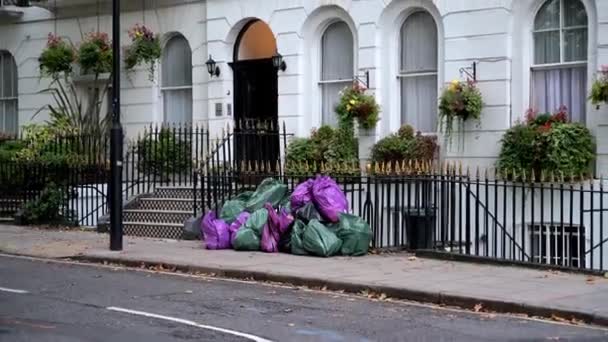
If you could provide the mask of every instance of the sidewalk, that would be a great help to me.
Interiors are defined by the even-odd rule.
[[[220,276],[282,282],[300,285],[325,287],[329,289],[359,292],[366,290],[385,294],[389,297],[473,308],[480,303],[485,310],[518,313],[547,317],[573,318],[596,324],[608,326],[608,279],[583,275],[512,267],[496,266],[417,258],[404,254],[373,255],[359,258],[344,258],[340,257],[325,259],[289,255],[226,251],[208,251],[201,248],[200,241],[179,241],[137,238],[125,238],[124,252],[109,252],[108,247],[108,236],[90,232],[72,231],[51,231],[0,225],[0,252],[47,258],[78,258],[91,261],[120,262],[133,265],[148,264],[162,264],[167,267],[210,273]]]

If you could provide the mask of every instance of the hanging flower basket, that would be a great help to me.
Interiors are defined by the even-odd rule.
[[[444,90],[439,100],[440,131],[445,134],[449,142],[454,129],[453,127],[455,122],[463,123],[470,119],[479,120],[481,115],[483,104],[481,93],[476,86],[475,82],[471,81],[462,82],[454,79]]]
[[[108,73],[112,71],[112,61],[113,57],[111,43],[107,33],[97,32],[92,32],[87,35],[85,39],[81,44],[78,51],[78,63],[83,74],[97,74]]]
[[[149,79],[153,82],[155,73],[155,67],[157,62],[161,56],[162,50],[159,37],[152,32],[149,28],[144,25],[136,24],[129,32],[129,36],[132,41],[131,45],[125,48],[125,67],[127,71],[133,70],[137,66],[143,64],[147,64],[149,68]]]
[[[364,129],[374,129],[379,119],[380,107],[372,95],[365,94],[365,88],[356,83],[351,87],[345,88],[341,93],[341,98],[336,108],[336,112],[342,122],[349,122],[356,119],[360,127]]]
[[[597,79],[594,82],[591,89],[591,93],[589,97],[593,105],[595,105],[598,110],[601,103],[608,103],[608,66],[602,66],[602,68],[598,75]]]
[[[73,47],[64,41],[59,37],[49,32],[46,48],[43,51],[39,58],[40,68],[43,75],[49,76],[56,78],[61,74],[69,74],[72,70],[72,64],[75,59],[75,53]]]

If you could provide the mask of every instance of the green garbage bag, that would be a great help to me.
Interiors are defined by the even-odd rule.
[[[226,223],[230,224],[234,222],[240,213],[245,210],[245,202],[241,200],[235,200],[231,200],[226,202],[222,208],[220,215],[220,219],[224,220]]]
[[[233,200],[236,200],[241,201],[245,203],[250,199],[254,192],[252,191],[244,191],[235,197]]]
[[[292,229],[291,236],[289,243],[289,247],[292,254],[297,255],[306,255],[308,254],[304,248],[303,243],[303,236],[306,226],[304,222],[300,220],[296,220]]]
[[[272,206],[276,208],[280,202],[284,197],[287,191],[287,186],[272,178],[267,178],[261,183],[251,197],[246,204],[246,210],[249,212],[253,212],[262,208],[263,208],[266,203],[271,203]]]
[[[360,217],[342,213],[340,216],[339,223],[336,232],[337,237],[342,241],[341,254],[347,256],[362,256],[367,254],[369,249],[371,238],[372,240],[372,232],[368,223]]]
[[[304,232],[302,240],[304,249],[311,254],[322,257],[329,257],[338,254],[341,248],[342,242],[336,235],[335,233],[317,220],[313,219],[309,223]]]
[[[311,202],[296,211],[296,217],[306,223],[307,223],[314,219],[321,221],[322,219],[320,214],[317,210],[315,206],[312,202]]]
[[[260,236],[254,230],[246,228],[242,228],[237,231],[235,236],[232,241],[233,248],[238,251],[260,251]]]
[[[243,227],[245,229],[249,229],[253,231],[260,237],[262,233],[264,225],[268,222],[268,213],[267,209],[263,208],[258,210],[257,210],[251,214],[246,222]]]

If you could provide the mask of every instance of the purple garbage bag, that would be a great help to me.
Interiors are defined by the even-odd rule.
[[[340,213],[346,213],[348,208],[348,203],[345,195],[334,180],[328,176],[317,176],[314,182],[312,191],[313,193],[313,201],[318,211],[324,219],[333,223],[339,222],[339,217]]]
[[[236,235],[237,231],[246,223],[250,215],[250,213],[244,211],[238,215],[235,221],[229,226],[230,239],[232,245],[232,241]]]
[[[201,230],[201,235],[204,240],[206,248],[211,250],[228,249],[231,247],[229,225],[225,221],[218,219],[214,211],[211,211],[203,218]]]
[[[314,179],[310,179],[298,185],[293,192],[290,199],[291,201],[291,208],[293,212],[294,212],[303,207],[308,203],[312,202],[313,196],[312,192],[312,188],[314,184]]]
[[[268,221],[264,227],[262,232],[261,247],[262,251],[269,253],[275,253],[279,252],[279,242],[284,234],[288,231],[294,220],[292,215],[288,214],[286,210],[281,210],[281,212],[277,213],[271,204],[266,204],[265,207],[268,211],[269,214]]]

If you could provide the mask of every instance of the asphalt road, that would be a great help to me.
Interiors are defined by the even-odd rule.
[[[608,341],[608,331],[591,327],[556,324],[500,315],[478,314],[398,302],[372,301],[362,297],[294,288],[207,278],[160,274],[126,269],[53,263],[4,257],[0,257],[0,341],[59,341],[63,342],[80,341],[260,341],[425,341]]]

